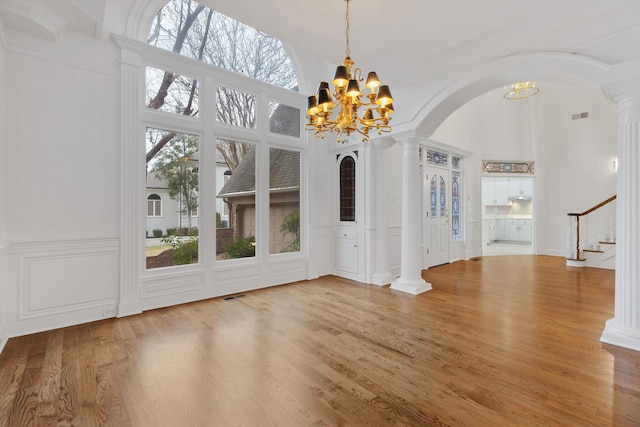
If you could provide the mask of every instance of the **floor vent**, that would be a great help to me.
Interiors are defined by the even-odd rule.
[[[242,294],[241,295],[229,296],[224,298],[225,301],[233,300],[239,298],[245,297],[247,295]]]

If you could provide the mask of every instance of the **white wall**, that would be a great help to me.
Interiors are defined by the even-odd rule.
[[[540,93],[530,98],[517,101],[507,101],[502,98],[502,88],[487,93],[462,106],[448,118],[433,135],[433,139],[477,153],[477,161],[488,160],[535,160],[535,210],[536,250],[541,254],[565,256],[567,213],[585,210],[615,194],[616,189],[615,174],[612,167],[616,152],[618,110],[614,104],[606,99],[598,87],[583,83],[572,85],[554,82],[539,82]],[[572,121],[573,113],[589,112],[589,118]],[[479,197],[475,198],[479,209]]]
[[[111,316],[117,296],[119,200],[120,169],[119,165],[117,61],[115,45],[109,39],[97,39],[73,33],[62,33],[55,42],[8,31],[4,72],[6,109],[5,120],[5,175],[11,184],[6,186],[4,211],[6,224],[5,242],[8,242],[7,270],[8,329],[12,336]]]
[[[118,187],[119,183],[116,60],[115,46],[107,40],[99,40],[67,34],[54,43],[43,40],[30,40],[28,35],[14,39],[17,43],[24,41],[20,47],[7,54],[5,79],[12,84],[6,86],[7,116],[6,139],[11,142],[6,148],[7,174],[16,185],[7,188],[7,239],[12,242],[41,241],[64,238],[111,237],[116,235],[118,220]]]
[[[7,322],[7,296],[6,253],[5,220],[5,210],[6,162],[5,147],[6,143],[5,130],[5,79],[0,77],[0,351],[2,351],[8,337],[6,328]],[[4,29],[2,21],[0,19],[0,76],[4,76],[5,72],[5,54]]]

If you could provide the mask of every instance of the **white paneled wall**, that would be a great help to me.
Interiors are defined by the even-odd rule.
[[[22,243],[10,244],[8,254],[8,276],[10,284],[8,295],[9,327],[12,335],[17,335],[56,328],[72,324],[90,321],[105,317],[113,317],[116,313],[118,273],[118,239],[88,239],[86,240],[74,240]]]

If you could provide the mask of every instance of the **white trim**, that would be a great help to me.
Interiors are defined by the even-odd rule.
[[[638,329],[632,328],[627,328],[617,323],[615,318],[606,321],[605,325],[606,325],[600,339],[601,342],[635,350],[640,352],[640,334],[638,334]]]
[[[7,343],[10,335],[8,329],[9,314],[8,305],[8,286],[7,265],[8,245],[0,245],[0,354]]]
[[[304,279],[308,276],[308,242],[302,249],[302,253],[285,256],[272,256],[268,255],[269,233],[268,148],[274,147],[294,150],[301,153],[301,175],[300,208],[308,214],[309,192],[303,187],[309,182],[303,171],[307,171],[306,134],[295,137],[270,133],[268,113],[271,100],[303,110],[306,100],[304,95],[207,64],[124,37],[111,36],[121,49],[120,81],[121,85],[121,160],[122,178],[121,233],[122,237],[120,298],[117,316],[135,314],[144,310],[202,299]],[[218,139],[232,139],[256,145],[256,187],[261,186],[256,197],[257,240],[256,257],[222,262],[215,262],[214,245],[199,245],[199,263],[186,266],[146,270],[143,253],[144,235],[135,230],[145,228],[143,223],[146,218],[146,197],[139,198],[138,193],[147,194],[143,168],[138,167],[145,164],[144,133],[146,126],[197,135],[200,142],[200,161],[204,164],[217,164],[215,145]],[[146,66],[169,70],[198,80],[200,85],[200,114],[196,117],[184,117],[145,108]],[[215,94],[219,85],[255,95],[258,121],[255,129],[241,128],[210,120],[215,114]],[[215,196],[215,168],[201,168],[199,223],[200,239],[215,242]],[[301,221],[302,239],[307,240],[309,229],[304,216]]]

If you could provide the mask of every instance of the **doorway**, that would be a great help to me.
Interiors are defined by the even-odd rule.
[[[519,255],[530,255],[535,253],[533,244],[534,230],[534,177],[508,176],[491,176],[482,178],[482,256]]]

